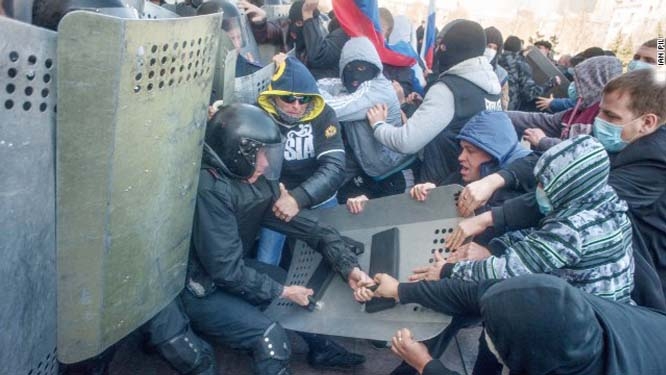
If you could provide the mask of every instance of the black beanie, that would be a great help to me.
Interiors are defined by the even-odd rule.
[[[491,27],[486,28],[484,31],[486,36],[487,44],[493,43],[493,44],[497,45],[498,49],[497,51],[498,55],[501,54],[503,47],[504,44],[502,35],[500,31],[496,28],[491,26]]]
[[[472,21],[461,19],[457,19],[447,24],[439,34],[438,38],[446,48],[439,58],[439,65],[440,73],[465,60],[483,55],[486,47],[486,38],[485,33],[480,24]]]
[[[302,11],[303,6],[304,2],[303,0],[298,0],[293,2],[290,8],[289,12],[288,17],[291,22],[301,21],[303,20]],[[313,12],[313,17],[316,18],[318,17],[320,13],[318,9],[315,9],[314,14]]]
[[[508,36],[504,44],[504,48],[506,51],[513,52],[519,52],[522,48],[522,43],[520,39],[516,36]]]

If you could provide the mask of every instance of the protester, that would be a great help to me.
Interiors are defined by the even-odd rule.
[[[544,151],[563,140],[579,135],[592,133],[592,125],[599,112],[599,103],[604,86],[612,79],[622,74],[621,62],[615,57],[600,56],[591,58],[586,60],[575,67],[575,92],[571,94],[576,96],[576,105],[573,109],[553,114],[514,111],[508,113],[518,133],[523,135],[533,148],[540,151]]]
[[[657,80],[652,70],[641,70],[628,73],[614,79],[605,86],[600,106],[600,111],[594,123],[594,134],[608,151],[611,165],[608,183],[617,193],[619,198],[627,202],[633,229],[633,246],[636,263],[636,288],[632,298],[639,304],[666,310],[666,305],[664,301],[666,276],[666,240],[662,234],[666,232],[666,173],[666,155],[662,152],[666,146],[666,129],[662,126],[666,121],[666,85]],[[455,232],[462,237],[468,237],[482,232],[486,228],[492,226],[497,234],[511,230],[533,227],[542,217],[533,194],[506,201],[501,207],[495,207],[491,211],[461,222]],[[464,215],[488,199],[494,190],[505,185],[511,186],[519,180],[530,178],[523,167],[501,171],[465,187],[460,197],[459,204]]]
[[[456,20],[449,23],[440,33],[441,41],[447,50],[438,54],[437,58],[444,71],[429,90],[420,106],[403,127],[393,127],[386,123],[387,111],[385,106],[376,106],[368,112],[368,121],[377,140],[391,149],[400,153],[411,154],[422,151],[421,181],[440,181],[458,170],[457,157],[461,150],[455,138],[467,121],[482,110],[501,110],[500,94],[501,88],[491,65],[483,55],[486,45],[485,33],[479,24],[466,20]]]
[[[402,304],[416,303],[442,313],[455,316],[478,317],[483,321],[485,342],[500,365],[496,373],[573,375],[578,374],[660,374],[666,372],[666,361],[661,351],[666,342],[666,337],[654,333],[666,330],[666,314],[653,310],[614,302],[582,291],[559,278],[547,275],[527,275],[499,281],[468,282],[449,279],[411,283],[400,283],[388,274],[377,274],[374,281],[379,285],[374,293],[365,288],[359,288],[357,294],[367,301],[374,296],[394,299]],[[431,357],[425,346],[415,341],[408,329],[400,329],[392,339],[392,351],[416,368],[422,375],[454,375],[459,373],[449,370],[439,359]]]
[[[288,57],[278,65],[268,90],[259,93],[258,104],[275,122],[286,141],[284,151],[284,163],[281,170],[280,181],[284,184],[285,192],[273,205],[273,211],[276,216],[288,222],[302,210],[307,208],[330,207],[337,205],[336,193],[345,178],[345,152],[338,122],[334,111],[325,102],[318,89],[314,78],[300,61],[294,57]],[[284,235],[262,228],[257,257],[260,261],[278,265],[285,240]]]

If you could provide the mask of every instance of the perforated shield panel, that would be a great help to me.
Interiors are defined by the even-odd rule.
[[[253,74],[237,78],[235,78],[235,82],[233,96],[233,101],[243,103],[252,104],[256,103],[259,94],[267,89],[271,81],[271,79],[275,71],[275,65],[271,63]]]
[[[56,96],[55,91],[56,68],[55,63],[56,34],[50,31],[0,17],[0,92],[0,253],[2,257],[0,267],[0,372],[10,374],[57,374],[56,352],[55,223],[54,142]]]
[[[140,16],[144,19],[160,19],[179,18],[179,15],[169,10],[155,4],[150,1],[145,1],[143,5],[143,10]]]
[[[94,356],[138,327],[171,301],[183,287],[203,138],[218,40],[216,34],[220,27],[220,15],[159,20],[125,20],[84,12],[73,12],[64,17],[59,26],[58,45],[59,92],[58,105],[57,161],[58,337],[58,358],[67,364]]]
[[[287,18],[288,16],[291,5],[265,5],[261,8],[266,12],[267,20],[273,21],[282,18]]]
[[[348,213],[346,207],[341,206],[334,209],[321,211],[320,221],[333,225],[344,235],[363,243],[366,251],[358,257],[362,269],[369,269],[370,252],[372,235],[397,226],[400,232],[399,281],[406,281],[414,268],[432,263],[435,251],[447,258],[449,253],[443,244],[459,221],[455,205],[461,187],[452,185],[432,190],[426,203],[414,201],[406,194],[378,199],[368,202],[364,211],[358,215]],[[343,279],[336,277],[321,298],[322,308],[311,312],[284,300],[277,300],[267,309],[267,314],[281,323],[285,328],[300,331],[349,337],[388,341],[399,328],[408,327],[417,340],[424,340],[435,336],[447,326],[452,318],[414,304],[398,305],[391,309],[370,314],[366,313],[361,305],[353,300],[351,290]],[[306,285],[322,258],[320,254],[303,243],[297,242],[288,275],[287,284]]]

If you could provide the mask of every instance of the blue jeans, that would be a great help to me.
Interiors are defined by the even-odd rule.
[[[286,238],[286,236],[278,232],[262,227],[260,230],[260,236],[257,251],[257,260],[266,264],[277,265],[280,263],[282,252]],[[312,209],[329,208],[337,206],[337,195],[336,195],[318,205],[311,208]]]

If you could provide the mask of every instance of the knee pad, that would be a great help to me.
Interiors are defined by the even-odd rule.
[[[288,336],[285,330],[277,323],[273,323],[268,327],[264,333],[255,344],[253,349],[255,361],[271,360],[286,361],[290,358],[291,352],[291,344]]]
[[[167,341],[162,343],[156,347],[165,360],[175,369],[182,374],[201,375],[211,375],[216,374],[215,360],[212,347],[193,332],[189,326],[186,331],[173,337]]]

